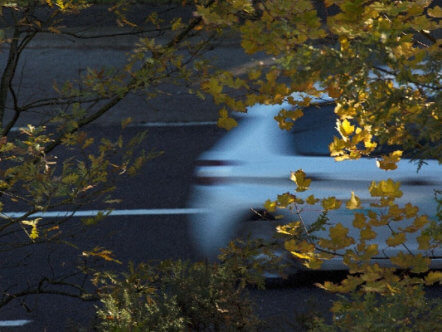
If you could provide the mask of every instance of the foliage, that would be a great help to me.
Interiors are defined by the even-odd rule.
[[[364,293],[366,294],[353,293],[350,298],[344,297],[334,303],[332,310],[334,315],[332,324],[325,323],[322,319],[317,317],[308,323],[306,327],[311,331],[391,331],[395,330],[406,331],[434,331],[438,329],[441,323],[442,305],[440,301],[434,299],[428,301],[421,286],[416,288],[400,288],[400,292],[393,294],[389,294],[381,297],[374,293]]]
[[[23,96],[21,90],[20,67],[24,70],[22,56],[31,42],[41,35],[74,38],[98,38],[111,36],[96,34],[96,30],[79,32],[66,27],[64,21],[68,15],[77,15],[92,4],[88,0],[22,0],[12,1],[0,0],[0,17],[3,27],[0,31],[0,45],[6,55],[0,78],[0,250],[3,272],[19,268],[21,274],[27,276],[25,284],[3,278],[0,293],[0,308],[16,299],[22,299],[31,294],[49,293],[93,299],[84,287],[83,277],[75,277],[89,270],[90,264],[98,259],[119,262],[108,248],[100,248],[93,242],[79,248],[72,238],[104,218],[119,199],[111,196],[119,179],[136,174],[146,161],[159,155],[158,151],[144,152],[140,147],[146,132],[128,139],[123,133],[130,121],[121,119],[121,135],[114,139],[92,137],[87,126],[107,114],[131,93],[142,93],[149,100],[165,92],[160,88],[166,84],[188,84],[195,79],[195,68],[202,69],[204,64],[195,60],[206,51],[213,34],[200,35],[200,31],[194,28],[203,20],[197,16],[187,21],[176,18],[169,20],[157,13],[146,13],[146,23],[139,27],[125,16],[131,2],[117,1],[108,9],[115,17],[115,26],[125,26],[124,34],[143,35],[128,55],[126,64],[120,68],[88,68],[75,79],[64,82],[54,82],[53,90],[44,95]],[[54,210],[74,210],[99,203],[104,208],[97,216],[84,219],[82,224],[71,220],[72,215],[56,218],[46,218],[44,212]],[[51,262],[43,257],[46,268],[41,265],[43,250],[36,249],[48,245],[52,248],[61,245],[73,255],[63,269],[55,273]],[[31,266],[38,265],[40,271],[46,270],[49,275],[39,275]],[[10,211],[24,211],[19,215],[11,214]],[[31,121],[27,126],[21,125]]]
[[[254,285],[261,289],[265,289],[265,276],[277,276],[286,277],[287,265],[283,263],[280,252],[281,246],[279,239],[274,238],[270,241],[266,241],[259,238],[252,238],[250,235],[246,238],[239,238],[230,242],[226,248],[220,248],[221,253],[218,258],[222,267],[234,275],[236,275],[237,280],[243,288],[247,285]]]
[[[168,4],[166,5],[175,4],[183,4],[183,0],[134,0],[133,2],[142,4],[161,5]],[[89,2],[95,4],[114,5],[114,4],[119,2],[119,0],[91,0],[87,2]]]
[[[218,125],[229,130],[238,124],[229,111],[245,112],[252,104],[291,104],[274,117],[281,129],[290,130],[297,119],[303,116],[310,106],[326,103],[335,104],[337,134],[329,144],[330,155],[339,161],[370,156],[376,158],[376,166],[387,171],[395,170],[402,158],[416,160],[418,171],[429,158],[441,161],[441,41],[437,38],[442,10],[435,1],[427,0],[418,1],[370,0],[278,1],[227,0],[216,2],[208,8],[197,7],[207,29],[231,29],[239,33],[244,51],[249,55],[265,52],[273,61],[263,62],[249,69],[246,76],[237,77],[229,71],[221,70],[207,76],[201,87],[221,106]],[[424,317],[427,312],[419,292],[422,285],[430,285],[441,281],[442,275],[439,271],[429,271],[428,251],[440,247],[440,222],[432,221],[425,215],[419,215],[418,207],[410,203],[400,207],[395,200],[403,195],[399,183],[389,179],[372,183],[369,188],[370,195],[377,200],[367,210],[353,192],[345,205],[346,209],[355,210],[352,225],[328,218],[331,211],[345,208],[343,202],[334,197],[301,196],[309,187],[310,181],[302,170],[292,173],[291,179],[297,184],[296,195],[291,193],[281,194],[276,201],[268,200],[264,205],[270,212],[280,208],[288,208],[294,211],[299,219],[277,229],[286,238],[284,247],[309,268],[320,268],[323,261],[339,255],[349,269],[350,275],[340,284],[324,283],[321,287],[334,292],[350,292],[356,294],[357,300],[336,306],[335,325],[345,330],[353,324],[355,329],[378,329],[373,325],[385,317],[386,329],[409,328],[409,324],[416,324],[412,317]],[[371,260],[380,254],[378,245],[382,228],[389,230],[390,235],[381,241],[392,254],[388,257],[392,265],[401,269],[403,273],[395,273],[396,269],[373,264]],[[320,206],[323,212],[314,224],[305,223],[301,215],[310,206]],[[406,244],[406,239],[417,235],[419,252],[411,251]],[[378,306],[386,310],[378,315],[378,310],[364,318],[357,315],[361,309],[371,310]],[[435,316],[429,315],[428,327],[436,326]],[[392,322],[403,319],[414,310],[417,316],[410,315],[409,321]],[[399,301],[407,295],[417,295],[409,301]],[[419,274],[413,277],[410,272]]]
[[[278,208],[288,208],[294,211],[299,220],[277,227],[277,231],[285,238],[284,247],[307,267],[316,269],[321,267],[324,261],[339,256],[348,268],[350,275],[339,286],[328,282],[320,286],[330,291],[339,292],[350,292],[358,289],[366,292],[389,293],[396,293],[398,287],[413,286],[419,284],[431,285],[442,281],[442,275],[439,271],[429,272],[425,278],[409,278],[408,273],[401,276],[394,273],[395,269],[372,264],[373,258],[382,257],[389,248],[402,247],[402,250],[393,250],[387,257],[393,266],[416,273],[427,273],[429,269],[430,259],[426,257],[432,250],[441,246],[440,237],[434,229],[436,222],[430,222],[427,215],[418,215],[419,208],[409,203],[402,207],[395,203],[395,199],[403,195],[398,182],[389,179],[386,181],[372,182],[369,189],[371,197],[380,197],[379,200],[371,203],[372,209],[363,209],[359,198],[353,193],[345,205],[346,209],[361,211],[354,213],[350,226],[347,220],[337,223],[329,223],[328,212],[341,208],[342,202],[334,197],[318,199],[311,195],[304,199],[288,193],[279,196],[275,202],[268,201],[266,205],[273,205]],[[317,204],[322,204],[322,213],[312,225],[303,220],[302,213]],[[415,234],[419,252],[413,252],[407,247],[406,238]],[[295,174],[303,173],[303,176],[294,177],[294,182],[302,178],[302,189],[307,190],[304,171],[298,170]],[[382,242],[381,233],[391,233]]]
[[[134,174],[150,155],[134,153],[140,137],[128,142],[104,140],[97,142],[85,132],[85,127],[108,112],[132,91],[142,92],[150,99],[164,92],[160,89],[164,83],[185,84],[201,80],[201,88],[221,107],[219,125],[227,130],[237,125],[230,111],[244,112],[254,103],[277,104],[287,101],[292,108],[283,110],[274,118],[282,129],[289,130],[310,106],[325,102],[335,103],[337,135],[329,145],[330,153],[336,160],[357,159],[363,156],[376,156],[378,168],[394,170],[403,157],[416,159],[421,167],[429,157],[441,161],[441,80],[440,41],[435,36],[440,26],[441,8],[432,1],[356,0],[293,1],[285,0],[195,0],[195,14],[187,23],[178,18],[168,22],[154,12],[146,18],[147,26],[140,27],[126,17],[129,2],[119,1],[109,9],[115,14],[116,23],[135,33],[145,32],[122,68],[89,68],[78,80],[54,84],[54,93],[28,101],[20,101],[15,78],[21,55],[31,41],[41,33],[80,38],[90,38],[65,29],[62,15],[73,15],[90,6],[90,2],[81,0],[2,0],[2,17],[9,25],[0,35],[1,46],[6,48],[8,56],[0,81],[0,156],[1,160],[0,189],[3,204],[22,204],[27,210],[22,216],[12,217],[3,212],[0,227],[2,250],[15,253],[16,249],[46,242],[66,243],[67,227],[62,227],[69,218],[53,221],[33,217],[35,213],[68,206],[76,208],[99,199],[110,200],[109,193],[114,187],[114,180],[123,174]],[[351,274],[341,285],[326,283],[321,287],[334,291],[359,291],[362,305],[371,308],[377,299],[371,292],[382,294],[387,304],[400,298],[398,294],[418,292],[419,285],[440,282],[440,272],[428,272],[428,258],[407,252],[404,242],[407,236],[431,225],[418,237],[422,251],[440,245],[440,223],[430,221],[412,205],[398,206],[394,200],[402,195],[398,183],[386,180],[371,185],[369,190],[382,214],[372,211],[366,216],[356,211],[352,226],[358,230],[359,243],[342,222],[329,227],[328,212],[343,207],[343,203],[335,197],[318,198],[313,196],[302,198],[289,193],[265,204],[270,209],[293,207],[301,220],[279,228],[279,232],[286,237],[285,248],[311,268],[318,268],[323,260],[343,254]],[[133,324],[132,313],[138,302],[142,311],[152,313],[152,320],[144,324],[161,324],[167,321],[176,329],[187,323],[196,328],[218,326],[248,326],[248,308],[242,317],[235,316],[227,303],[242,303],[236,277],[244,264],[229,265],[232,271],[219,266],[164,263],[153,275],[161,275],[153,292],[143,288],[141,298],[137,297],[135,286],[123,283],[115,298],[107,297],[111,310],[127,309],[121,317],[117,315],[119,324]],[[230,72],[209,67],[204,61],[196,61],[210,46],[210,41],[223,34],[226,29],[237,31],[246,54],[266,53],[272,60],[248,69],[247,76],[236,76]],[[393,263],[403,269],[426,274],[411,278],[408,273],[398,275],[391,269],[367,263],[379,250],[371,241],[376,237],[376,227],[388,227],[398,221],[412,218],[412,224],[392,232],[386,243],[391,248],[404,247],[405,251],[391,257]],[[19,289],[2,289],[1,306],[28,294],[48,293],[74,295],[45,285],[68,287],[65,278],[42,278]],[[50,118],[29,125],[16,136],[12,129],[24,115],[44,109]],[[313,226],[302,222],[300,205],[321,205],[324,211]],[[86,256],[114,260],[109,250],[91,245],[91,249],[80,250]],[[299,193],[307,191],[311,182],[301,170],[292,175]],[[361,201],[354,193],[345,204],[346,209],[360,209]],[[197,300],[189,303],[186,293],[195,290],[199,291]],[[61,161],[55,157],[66,149],[73,157]],[[192,310],[205,313],[207,321],[199,321]],[[316,238],[311,233],[325,230],[330,235]],[[186,303],[186,314],[182,320],[180,303]],[[206,289],[196,287],[195,280],[205,283]],[[123,294],[132,294],[135,298],[128,302]],[[357,315],[346,309],[340,315]],[[16,243],[10,234],[20,234]],[[85,224],[93,224],[97,219],[88,219]],[[9,254],[20,262],[23,257]],[[134,270],[126,278],[140,273]],[[91,152],[94,144],[99,152]],[[151,297],[155,302],[144,304]]]
[[[270,64],[262,63],[248,70],[248,77],[236,77],[228,71],[221,70],[207,78],[202,87],[222,108],[219,125],[228,129],[236,125],[236,121],[228,115],[228,109],[245,112],[247,107],[256,103],[271,104],[280,104],[285,100],[292,105],[292,109],[283,109],[275,118],[282,129],[290,129],[306,107],[317,104],[326,95],[332,98],[336,106],[338,136],[330,144],[331,155],[337,160],[354,159],[373,154],[378,146],[391,146],[391,152],[382,151],[377,165],[384,169],[394,169],[398,161],[405,156],[418,160],[433,158],[441,160],[440,147],[440,103],[441,78],[440,43],[436,36],[442,9],[430,0],[410,1],[327,0],[323,1],[275,1],[227,0],[217,2],[208,8],[197,7],[208,29],[233,29],[240,34],[242,46],[247,54],[264,52],[274,59]],[[233,89],[241,93],[228,93]]]
[[[229,264],[190,263],[179,261],[164,261],[156,265],[142,264],[135,268],[130,266],[129,272],[119,277],[106,273],[96,276],[95,281],[103,286],[99,289],[103,307],[98,309],[97,314],[100,320],[99,326],[100,330],[129,330],[180,331],[188,329],[197,330],[255,330],[259,322],[253,311],[252,303],[247,297],[244,283],[238,283],[239,275],[229,268]]]
[[[423,287],[442,283],[442,272],[430,270],[430,250],[440,248],[441,242],[440,222],[430,221],[426,215],[419,215],[419,208],[408,203],[401,207],[394,201],[403,195],[399,183],[389,179],[377,183],[373,181],[368,189],[372,197],[378,197],[378,200],[371,203],[371,209],[365,209],[358,197],[353,192],[345,205],[346,209],[359,211],[354,213],[353,218],[337,223],[330,223],[327,214],[344,206],[343,202],[333,197],[317,198],[312,195],[304,198],[288,193],[279,196],[276,201],[267,201],[266,205],[276,208],[291,209],[299,220],[278,227],[277,231],[284,239],[284,247],[298,260],[308,268],[317,269],[327,260],[339,257],[348,269],[348,276],[339,284],[327,281],[317,286],[331,292],[349,294],[334,302],[332,309],[333,315],[333,324],[326,324],[322,318],[313,315],[306,325],[312,331],[388,331],[392,330],[419,331],[435,330],[440,324],[440,314],[442,307],[440,299],[428,300],[425,295]],[[301,215],[316,205],[321,205],[322,213],[313,224],[305,223]],[[302,170],[293,173],[292,180],[304,191],[308,190],[308,179]],[[414,236],[419,246],[417,251],[408,249],[406,239]],[[390,251],[388,255],[389,264],[372,262]],[[385,234],[387,229],[391,236],[382,237],[378,234]]]
[[[151,277],[141,271],[141,268],[136,270],[132,267],[129,275],[122,275],[122,279],[118,279],[117,276],[110,274],[104,274],[99,277],[101,282],[108,284],[100,290],[100,297],[104,307],[96,311],[99,321],[100,319],[99,329],[107,331],[129,330],[140,331],[150,330],[161,331],[182,331],[186,323],[178,309],[176,297],[168,297],[165,293],[158,294],[151,284]]]

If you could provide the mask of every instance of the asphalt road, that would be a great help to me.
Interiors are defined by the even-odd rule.
[[[13,86],[21,107],[46,98],[53,98],[58,96],[54,89],[55,84],[60,89],[67,81],[72,81],[75,87],[81,90],[82,86],[76,83],[86,74],[89,68],[99,70],[122,69],[128,60],[128,55],[138,41],[138,37],[118,37],[99,39],[94,39],[86,44],[82,41],[66,36],[56,36],[51,39],[37,40],[23,51],[18,64],[15,77],[13,81]],[[220,106],[214,104],[209,97],[202,101],[198,96],[187,93],[190,88],[195,90],[200,86],[198,81],[187,87],[170,84],[165,84],[161,86],[163,93],[152,99],[146,100],[146,91],[138,91],[130,94],[103,116],[94,123],[102,125],[120,124],[121,119],[131,116],[134,123],[165,122],[186,121],[217,121]],[[222,43],[212,50],[206,52],[204,56],[216,66],[240,75],[245,73],[247,67],[262,61],[267,63],[272,61],[270,57],[263,54],[257,54],[252,57],[245,54],[239,46]],[[22,112],[16,126],[24,126],[29,123],[38,124],[46,121],[61,109],[57,107],[43,107]],[[0,69],[5,67],[8,57],[8,53],[6,47],[0,45]],[[14,112],[10,109],[6,114],[6,120],[12,119]],[[10,95],[7,101],[12,110],[12,99]]]
[[[163,155],[147,163],[140,174],[121,183],[115,196],[123,198],[123,202],[114,208],[123,209],[185,208],[191,181],[194,161],[201,152],[207,149],[225,133],[215,126],[187,126],[185,127],[171,127],[151,128],[143,147],[148,150],[153,148],[165,151]],[[130,261],[137,263],[145,261],[168,259],[184,259],[195,260],[197,255],[193,250],[187,231],[187,220],[185,215],[150,215],[148,216],[127,216],[109,217],[97,225],[73,237],[72,241],[80,246],[87,246],[91,243],[111,249],[123,265],[105,265],[114,269],[122,269]],[[68,298],[50,295],[41,295],[26,297],[26,305],[18,301],[0,311],[0,320],[30,319],[32,323],[24,327],[6,329],[17,331],[60,331],[81,326],[88,327],[93,317],[93,303],[86,303]],[[321,275],[299,277],[288,282],[282,287],[276,287],[266,291],[250,289],[251,296],[256,300],[258,311],[262,317],[273,318],[272,326],[292,317],[295,310],[306,311],[314,304],[318,309],[327,312],[331,297],[313,286],[313,282],[321,279]],[[46,246],[38,249],[38,255],[21,267],[3,269],[3,283],[14,284],[34,280],[44,273],[51,273],[51,269],[58,271],[69,270],[79,262],[71,256],[77,251],[67,247]],[[96,136],[110,136],[119,130],[115,127],[94,127],[89,130]],[[128,133],[132,134],[145,128],[131,128]],[[80,225],[78,218],[74,218],[72,225]]]
[[[147,163],[139,175],[121,182],[115,195],[123,200],[115,209],[170,209],[185,208],[191,182],[194,163],[199,154],[209,147],[225,133],[215,126],[148,127],[149,134],[144,144],[145,149],[165,150],[163,155]],[[135,39],[108,39],[91,42],[82,42],[65,37],[55,38],[43,38],[37,40],[24,52],[18,67],[14,87],[20,87],[19,97],[24,103],[52,94],[53,80],[60,82],[76,78],[89,67],[121,66]],[[187,231],[187,219],[185,215],[109,216],[100,224],[71,239],[80,245],[86,245],[92,241],[96,244],[111,249],[123,264],[105,266],[110,268],[123,269],[129,261],[138,262],[171,258],[195,260],[197,255],[193,250]],[[185,89],[170,87],[173,97],[166,96],[147,102],[140,95],[131,95],[108,114],[98,121],[99,126],[89,127],[92,135],[112,137],[118,131],[116,126],[123,117],[132,116],[136,125],[155,122],[200,121],[213,121],[217,119],[218,107],[208,100],[202,101],[195,97],[188,96]],[[264,291],[250,289],[250,294],[257,304],[257,310],[261,317],[269,318],[270,325],[269,330],[297,330],[296,325],[290,327],[295,311],[306,312],[316,309],[326,314],[332,297],[314,286],[316,281],[339,277],[339,275],[305,274],[292,279],[280,286]],[[0,310],[0,320],[30,319],[32,323],[20,328],[0,328],[0,331],[54,331],[75,330],[80,327],[88,329],[93,318],[94,303],[85,303],[74,299],[50,295],[27,296],[26,303],[17,301]],[[12,257],[0,257],[2,267],[0,283],[12,286],[37,279],[42,274],[72,269],[79,262],[70,254],[78,252],[66,247],[47,246],[34,251],[39,254],[23,266],[5,268]],[[255,61],[272,61],[262,54],[250,59],[238,48],[231,45],[222,45],[206,55],[214,58],[219,66],[237,73],[243,73],[246,67]],[[86,26],[98,32],[106,31],[112,19],[105,15],[98,20],[96,12],[89,11],[81,25],[82,29]],[[18,125],[42,120],[43,113],[28,113]],[[3,50],[0,54],[0,68],[5,62],[8,54]],[[431,289],[432,296],[441,296],[441,287]],[[132,134],[147,128],[134,127],[128,131]],[[72,227],[80,226],[79,219],[73,219]],[[4,211],[18,207],[6,204]],[[73,17],[68,26],[79,24]],[[95,209],[101,206],[90,206]]]
[[[158,127],[148,128],[148,135],[142,147],[147,150],[164,150],[163,155],[148,162],[137,176],[126,179],[120,183],[114,196],[124,199],[114,209],[172,209],[185,208],[188,195],[192,180],[192,173],[196,159],[200,153],[210,148],[225,132],[213,125]],[[195,261],[199,255],[194,251],[188,233],[186,215],[160,215],[119,216],[109,217],[97,225],[76,233],[70,240],[82,248],[90,248],[91,244],[111,249],[115,255],[124,264],[98,264],[103,268],[123,271],[129,261],[136,263],[169,259],[182,259]],[[269,321],[269,331],[297,330],[299,326],[295,319],[295,313],[321,312],[326,315],[330,315],[328,311],[333,297],[314,286],[315,282],[341,278],[342,274],[330,272],[326,273],[301,274],[264,291],[250,288],[250,295],[256,303],[259,316]],[[32,323],[20,328],[8,328],[4,331],[53,331],[74,330],[80,327],[88,329],[93,321],[95,303],[85,302],[69,298],[51,295],[38,295],[19,300],[0,310],[0,321],[5,320],[30,319]],[[37,279],[42,275],[72,270],[80,261],[77,251],[67,246],[60,247],[52,245],[34,249],[32,259],[26,259],[27,249],[22,251],[24,266],[5,268],[7,261],[16,261],[16,257],[0,257],[3,265],[1,276],[2,286],[19,284]],[[89,128],[90,133],[96,137],[114,137],[120,130],[115,126],[95,126]],[[127,134],[131,136],[147,128],[134,127],[127,129]],[[428,293],[438,298],[442,291],[441,287],[434,287]],[[81,229],[81,222],[75,217],[69,227]],[[96,204],[82,209],[101,208]],[[13,207],[7,204],[4,211]]]
[[[210,147],[225,132],[213,126],[197,126],[148,128],[149,134],[145,142],[145,149],[165,150],[164,155],[147,163],[139,175],[121,182],[115,195],[124,199],[115,209],[172,209],[185,208],[195,159],[199,154]],[[111,38],[82,41],[67,37],[41,36],[30,44],[21,56],[13,86],[17,89],[20,105],[42,98],[54,96],[53,83],[76,79],[89,68],[122,67],[136,38]],[[193,249],[187,233],[187,219],[185,215],[111,216],[103,222],[70,240],[81,246],[92,243],[111,249],[123,264],[109,266],[116,269],[124,267],[130,261],[137,262],[170,258],[177,258],[195,260],[197,256]],[[218,116],[218,107],[209,100],[202,101],[196,97],[187,95],[185,88],[170,86],[169,90],[172,96],[165,96],[146,102],[143,96],[132,94],[119,104],[108,114],[97,121],[98,125],[90,128],[91,134],[97,137],[114,135],[122,118],[131,116],[135,125],[140,126],[157,122],[214,122]],[[60,331],[90,326],[90,322],[93,318],[93,303],[84,303],[74,299],[52,295],[28,296],[25,302],[17,301],[0,310],[0,320],[30,319],[32,323],[21,328],[0,328],[0,331]],[[79,252],[67,247],[46,246],[41,248],[31,248],[32,253],[38,253],[30,259],[26,250],[18,251],[17,256],[0,256],[2,270],[0,283],[12,289],[18,285],[36,280],[42,275],[65,270],[70,271],[79,261],[72,257]],[[301,280],[293,283],[303,286],[278,288],[268,291],[251,290],[251,294],[256,300],[260,314],[265,317],[290,316],[295,309],[307,309],[305,304],[311,296],[319,300],[321,308],[329,307],[328,298],[323,300],[324,293],[315,288],[310,281],[307,285]],[[248,66],[259,61],[272,61],[269,57],[259,54],[252,58],[244,54],[237,45],[223,44],[206,54],[219,66],[241,75]],[[109,32],[109,17],[101,18],[102,24],[97,25],[97,13],[90,12],[80,26],[83,31],[86,26],[94,33]],[[38,123],[48,116],[49,108],[23,114],[17,126]],[[3,211],[20,211],[20,206],[6,202]],[[0,53],[0,67],[4,66],[8,53],[3,49]],[[74,228],[82,226],[77,218],[69,226]],[[25,264],[15,265],[17,257],[22,257]],[[136,127],[128,131],[132,134],[145,128]],[[273,326],[283,320],[279,317],[273,321]],[[76,26],[80,21],[72,20],[69,25]],[[91,206],[92,210],[102,206]]]

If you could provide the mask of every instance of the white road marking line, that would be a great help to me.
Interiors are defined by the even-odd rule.
[[[217,121],[203,121],[201,122],[192,121],[188,122],[159,122],[141,123],[135,124],[130,127],[176,127],[195,126],[202,126],[213,125],[217,125]]]
[[[0,327],[14,327],[23,326],[28,324],[32,322],[31,320],[0,320]]]
[[[207,211],[206,209],[190,208],[177,208],[173,209],[138,209],[114,210],[110,212],[110,216],[126,216],[149,215],[173,215],[194,214],[198,214],[203,213]],[[64,217],[68,216],[79,217],[91,217],[96,216],[99,212],[104,210],[86,210],[82,211],[58,211],[38,212],[31,215],[26,218],[33,218],[40,217],[45,218]],[[14,218],[18,218],[24,215],[27,212],[1,212],[0,216]]]
[[[154,127],[177,127],[198,126],[206,126],[217,125],[217,121],[200,121],[202,122],[194,121],[190,121],[188,122],[150,122],[133,124],[128,126],[129,127],[135,128]],[[18,132],[20,129],[25,127],[13,127],[10,131],[14,132]],[[115,125],[119,125],[118,123]]]

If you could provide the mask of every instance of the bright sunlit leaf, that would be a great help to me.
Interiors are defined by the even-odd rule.
[[[354,193],[355,192],[351,192],[351,197],[349,201],[347,201],[346,206],[347,209],[357,209],[361,207],[360,200]]]
[[[298,192],[302,192],[307,190],[311,182],[311,179],[306,178],[306,175],[302,169],[300,169],[295,172],[291,172],[290,179],[294,182],[295,182],[297,186],[296,191]]]
[[[392,152],[388,155],[384,156],[382,156],[382,159],[376,161],[378,167],[385,170],[393,170],[397,168],[397,164],[400,160],[402,156],[403,152],[399,150],[395,150],[397,151]]]

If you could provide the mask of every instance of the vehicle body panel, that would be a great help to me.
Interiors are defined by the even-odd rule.
[[[391,179],[402,183],[401,189],[405,194],[395,202],[400,206],[409,202],[419,207],[419,214],[425,214],[434,220],[437,204],[432,194],[435,189],[442,189],[442,172],[437,161],[429,160],[417,173],[417,165],[409,160],[400,160],[397,170],[391,171],[382,170],[376,167],[376,158],[364,158],[339,162],[328,156],[305,156],[293,151],[293,145],[303,148],[314,141],[315,137],[307,137],[307,141],[292,143],[293,136],[279,128],[273,117],[279,110],[288,105],[260,105],[250,110],[250,117],[246,117],[239,126],[231,131],[210,150],[200,156],[200,161],[221,161],[220,165],[198,166],[195,171],[195,180],[208,179],[208,183],[193,184],[189,207],[203,209],[207,212],[190,216],[190,230],[197,250],[212,259],[218,254],[218,250],[226,245],[244,225],[250,215],[250,209],[262,209],[264,202],[268,199],[275,200],[278,194],[289,192],[304,198],[312,194],[319,198],[333,196],[344,201],[349,199],[352,191],[360,198],[363,208],[357,212],[366,213],[368,208],[383,213],[369,206],[375,199],[369,195],[368,187],[372,181]],[[392,247],[386,246],[385,241],[391,234],[390,230],[385,226],[376,228],[380,262],[404,249],[402,246]],[[331,224],[341,223],[350,229],[350,235],[358,241],[359,231],[352,227],[353,211],[342,208],[335,211],[330,211],[329,216]],[[309,190],[303,193],[295,193],[296,184],[290,181],[290,172],[303,169],[312,180]],[[321,212],[320,206],[305,207],[302,214],[303,222],[313,223]],[[434,257],[433,266],[442,267],[442,249],[438,249],[423,254]],[[416,237],[419,233],[407,234],[407,247],[414,252],[418,252]],[[256,223],[249,223],[251,232],[261,228],[266,230],[258,232],[263,237],[270,236],[275,227],[258,227]],[[320,124],[310,135],[324,135],[327,140],[332,132],[337,135],[333,128],[321,128]],[[324,265],[324,269],[344,269],[341,259],[337,258]],[[393,231],[410,224],[412,220],[392,223]],[[288,222],[299,217],[281,210],[286,215],[282,222]],[[307,124],[311,129],[316,123]],[[325,232],[318,236],[326,236]]]

